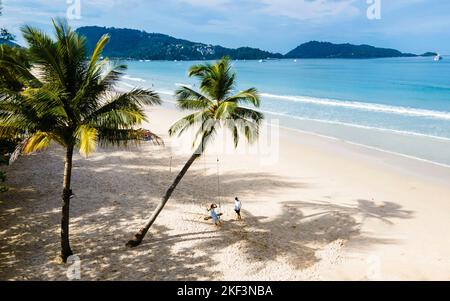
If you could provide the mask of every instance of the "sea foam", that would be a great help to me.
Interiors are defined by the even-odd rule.
[[[122,78],[126,80],[140,82],[145,82],[146,80],[141,78],[135,77],[131,77],[127,75],[124,75]]]
[[[343,101],[331,99],[302,96],[289,96],[277,95],[265,93],[261,93],[261,96],[278,100],[305,103],[324,106],[330,106],[361,110],[366,111],[388,113],[406,116],[424,117],[445,120],[450,120],[450,112],[430,110],[397,106],[393,106],[373,103],[367,103],[352,101]]]

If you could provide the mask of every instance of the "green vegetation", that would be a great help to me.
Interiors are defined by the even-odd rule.
[[[231,49],[219,46],[208,45],[175,38],[170,36],[156,33],[148,33],[144,31],[129,29],[108,28],[93,26],[77,28],[78,33],[87,37],[87,45],[90,50],[94,48],[96,42],[102,35],[107,34],[111,36],[111,41],[105,49],[104,54],[110,57],[137,59],[162,60],[210,60],[219,59],[225,56],[229,56],[234,59],[253,59],[282,58],[282,54],[276,54],[254,48],[244,47],[236,49]]]
[[[306,43],[299,46],[285,55],[286,58],[361,58],[376,58],[399,57],[413,57],[417,55],[407,53],[403,53],[397,50],[383,48],[379,48],[367,45],[337,44],[326,42],[311,41],[311,42]]]

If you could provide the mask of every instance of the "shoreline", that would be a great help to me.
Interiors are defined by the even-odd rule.
[[[391,164],[393,168],[407,169],[413,165],[415,170],[412,171],[416,177],[428,177],[423,171],[416,170],[420,167],[418,165],[424,164],[423,168],[427,169],[427,165],[430,169],[437,168],[442,168],[441,172],[438,175],[432,176],[433,180],[441,181],[444,183],[450,183],[450,165],[443,164],[436,162],[404,154],[362,144],[329,136],[318,134],[313,132],[305,131],[288,127],[279,126],[284,130],[304,135],[317,137],[317,138],[331,141],[331,143],[342,143],[344,148],[350,148],[355,147],[359,149],[353,149],[354,152],[361,154],[368,151],[372,153],[368,154],[372,159],[382,157],[386,155],[392,156],[391,163],[395,161],[395,159],[405,159],[411,162],[403,162],[403,164]],[[442,175],[446,175],[446,178],[442,179]]]
[[[359,147],[368,149],[393,155],[402,157],[434,165],[441,167],[448,168],[450,168],[450,165],[448,165],[428,160],[417,157],[411,156],[404,154],[383,149],[363,144],[341,139],[335,137],[318,134],[313,132],[305,131],[288,127],[279,127],[290,131],[299,132],[303,134],[312,135],[323,138],[332,140],[339,141],[352,145],[358,146]],[[373,130],[377,130],[379,129],[375,129]]]
[[[298,129],[293,127],[278,125],[280,129],[297,134],[318,138],[319,140],[330,141],[330,144],[338,144],[348,151],[351,150],[351,154],[355,154],[359,155],[366,154],[369,160],[379,160],[380,158],[385,161],[384,164],[393,170],[402,172],[405,175],[410,176],[424,180],[447,185],[450,181],[450,165],[444,164],[421,158],[372,146],[318,133],[311,131]],[[162,107],[173,112],[180,112],[175,106],[175,101],[168,99],[164,99]],[[263,113],[266,115],[278,116],[270,113]],[[263,122],[267,124],[267,119]]]
[[[334,141],[338,141],[349,145],[353,145],[361,148],[383,153],[408,159],[420,162],[447,169],[450,169],[450,164],[441,163],[411,155],[405,154],[398,152],[385,149],[378,147],[356,142],[346,139],[331,136],[307,130],[303,130],[295,127],[279,125],[280,129],[318,137]],[[374,131],[393,133],[397,135],[405,136],[412,139],[414,135],[410,133],[396,132],[388,130],[383,129],[371,128],[366,128],[353,125],[340,124],[341,126],[345,126],[357,128],[361,128],[365,130]],[[178,109],[175,107],[176,101],[164,99],[162,107],[172,110],[176,111]],[[417,134],[419,137],[429,139],[441,140],[445,142],[450,142],[450,139],[433,137],[424,135],[420,136]],[[307,122],[311,122],[328,123],[320,120],[302,119]],[[267,116],[279,116],[271,112],[260,111]],[[262,122],[267,123],[267,119]],[[168,103],[171,106],[167,106]]]

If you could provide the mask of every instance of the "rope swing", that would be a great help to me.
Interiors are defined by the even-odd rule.
[[[217,193],[215,203],[211,201],[212,194],[207,194],[208,188],[210,188],[207,183],[206,178],[206,174],[207,168],[206,163],[206,157],[204,157],[203,160],[203,165],[205,178],[203,182],[204,189],[203,190],[204,200],[207,200],[207,211],[213,210],[211,204],[215,204],[217,206],[214,208],[219,208],[219,212],[217,213],[218,217],[223,215],[221,204],[221,196],[220,177],[220,161],[218,157],[217,156],[216,161],[217,175],[216,173],[217,181]],[[207,220],[214,219],[212,212],[210,216],[204,218],[204,220]],[[204,196],[206,192],[207,196]]]
[[[203,156],[202,161],[203,159],[203,172],[205,180],[203,182],[203,197],[197,191],[197,195],[195,189],[192,190],[192,206],[198,205],[196,206],[204,207],[206,201],[206,208],[211,204],[211,200],[208,200],[208,196],[207,192],[208,188],[208,184],[206,180],[207,170],[208,169],[206,156]],[[221,200],[221,193],[220,170],[220,161],[218,156],[216,159],[216,169],[217,187],[216,204],[218,204],[219,210],[222,211]],[[172,174],[173,160],[173,155],[174,154],[170,153],[169,160],[169,173]],[[199,198],[204,199],[199,203]]]
[[[219,206],[220,210],[222,209],[221,207],[221,203],[220,186],[220,176],[219,163],[219,159],[217,156],[217,199]]]

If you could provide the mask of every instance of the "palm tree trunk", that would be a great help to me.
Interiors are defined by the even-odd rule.
[[[74,146],[67,146],[64,171],[63,193],[62,198],[63,198],[62,207],[61,230],[61,258],[63,262],[66,262],[69,256],[73,255],[70,245],[69,236],[69,218],[70,206],[71,188],[70,190],[72,167],[73,154]]]
[[[137,234],[136,232],[134,239],[127,242],[126,246],[132,248],[138,246],[142,241],[144,237],[161,212],[168,201],[173,192],[188,170],[195,160],[201,155],[202,151],[202,145],[200,145],[198,149],[197,149],[186,163],[164,195],[160,203],[153,213],[145,227],[141,229]]]

